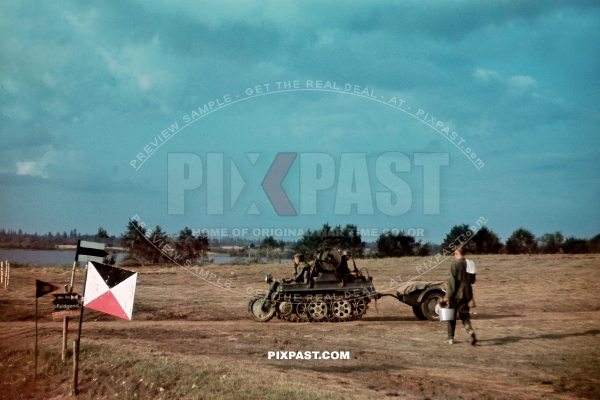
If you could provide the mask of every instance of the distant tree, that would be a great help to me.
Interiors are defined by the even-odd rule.
[[[104,228],[100,227],[99,228],[96,234],[96,238],[99,240],[104,241],[104,240],[109,238],[109,236],[107,232]]]
[[[148,252],[149,247],[147,238],[145,237],[146,233],[146,228],[141,226],[136,220],[129,220],[126,231],[120,236],[121,245],[125,248],[129,258],[135,259],[143,263],[150,260]]]
[[[590,253],[600,253],[600,234],[598,234],[591,239],[589,240],[589,244],[588,248]]]
[[[486,226],[482,226],[475,234],[472,240],[475,244],[475,254],[497,254],[503,246],[498,237],[497,234],[490,230]]]
[[[564,238],[561,232],[558,231],[553,233],[547,233],[541,236],[538,241],[539,246],[538,246],[542,253],[549,254],[554,254],[562,252],[562,246]]]
[[[180,231],[175,243],[175,249],[178,254],[183,256],[186,261],[196,262],[198,259],[206,257],[209,250],[209,240],[207,234],[199,234],[198,236],[194,236],[192,230],[186,226],[184,229]]]
[[[425,257],[430,255],[431,253],[431,243],[426,243],[422,245],[421,245],[416,255],[418,256]]]
[[[364,257],[364,253],[366,245],[362,238],[356,225],[351,224],[347,224],[342,230],[342,235],[343,241],[340,243],[343,248],[350,251],[353,257],[358,258]]]
[[[272,249],[274,249],[278,247],[278,243],[277,242],[273,237],[274,236],[269,236],[265,238],[264,238],[262,242],[261,243],[260,248],[265,249],[267,262],[269,261],[270,251]]]
[[[401,257],[405,256],[428,255],[429,253],[429,244],[423,245],[413,237],[405,234],[401,232],[396,235],[389,231],[380,235],[376,242],[377,248],[377,253],[379,257]]]
[[[277,254],[278,258],[278,262],[281,263],[282,257],[285,251],[286,244],[283,240],[279,240],[277,243],[277,249],[279,250]]]
[[[453,226],[440,245],[443,250],[452,251],[456,249],[461,243],[463,243],[473,235],[468,224],[462,224]],[[469,242],[466,246],[469,252],[473,252],[476,248],[474,242]]]
[[[483,226],[474,233],[467,224],[453,226],[449,233],[448,233],[440,246],[442,250],[452,251],[464,243],[464,246],[468,253],[481,254],[497,254],[503,246],[497,234],[492,231],[485,226]]]
[[[353,257],[360,258],[364,257],[364,251],[366,244],[363,240],[356,226],[351,224],[346,225],[343,229],[339,225],[333,228],[326,222],[321,229],[313,231],[309,229],[304,234],[302,238],[293,246],[293,250],[303,254],[307,260],[315,257],[318,250],[324,248],[335,248],[341,250],[345,249],[352,252]]]
[[[537,252],[537,242],[535,236],[529,231],[523,228],[519,228],[510,236],[506,243],[506,249],[509,254],[531,254]]]
[[[169,244],[171,242],[168,235],[163,231],[161,227],[157,225],[153,231],[146,233],[150,235],[149,236],[148,248],[147,252],[148,258],[150,263],[154,265],[169,261],[165,255],[162,250],[165,244]]]
[[[562,246],[564,253],[569,254],[583,254],[589,252],[588,247],[588,242],[584,239],[576,238],[572,236],[565,240]]]

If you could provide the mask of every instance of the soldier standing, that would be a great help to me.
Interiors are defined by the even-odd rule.
[[[454,338],[457,314],[461,320],[467,332],[471,337],[471,344],[475,345],[477,341],[476,336],[470,321],[469,303],[472,299],[472,288],[470,278],[467,272],[467,264],[464,255],[464,246],[455,250],[455,256],[456,260],[451,264],[450,272],[447,283],[448,287],[444,301],[452,306],[455,310],[454,319],[448,322],[448,337],[445,343],[454,344]]]

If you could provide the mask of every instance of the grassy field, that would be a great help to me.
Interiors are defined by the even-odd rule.
[[[270,272],[277,278],[291,275],[291,265],[261,264],[246,266],[212,265],[194,275],[179,267],[140,268],[132,322],[128,322],[90,310],[84,316],[80,373],[81,399],[111,398],[288,399],[366,399],[388,397],[412,399],[477,399],[600,398],[600,255],[502,256],[472,256],[478,267],[478,279],[474,288],[477,305],[472,322],[480,340],[476,347],[469,346],[467,333],[457,327],[457,344],[450,346],[444,343],[446,324],[415,319],[411,308],[387,296],[371,306],[363,320],[340,323],[291,323],[276,319],[264,324],[251,321],[246,310],[250,293],[268,288],[263,277]],[[71,360],[60,362],[61,322],[50,319],[52,295],[40,298],[38,382],[33,382],[34,304],[35,278],[61,285],[69,282],[70,267],[13,267],[8,290],[0,289],[0,398],[33,398],[56,399],[70,397]],[[379,292],[395,292],[390,282],[410,279],[427,258],[359,260],[357,265],[368,269]],[[350,351],[350,360],[268,360],[268,351]],[[422,280],[445,280],[448,261],[422,275]],[[77,319],[71,319],[69,342],[75,338]],[[76,289],[82,288],[82,271],[78,271]]]

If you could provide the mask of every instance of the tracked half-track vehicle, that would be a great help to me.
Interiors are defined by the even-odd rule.
[[[446,293],[445,282],[408,281],[396,287],[396,294],[386,293],[378,293],[373,286],[373,279],[365,268],[359,270],[352,258],[353,270],[344,262],[338,250],[328,248],[318,252],[316,258],[305,274],[291,279],[284,279],[280,282],[273,279],[270,273],[265,279],[270,286],[265,295],[252,298],[248,305],[248,310],[254,321],[267,322],[275,317],[293,322],[341,322],[359,319],[364,316],[371,302],[385,296],[390,296],[411,307],[417,319],[439,321],[438,308]]]
[[[347,263],[342,262],[342,257],[337,249],[328,248],[319,251],[307,274],[306,279],[284,279],[280,282],[273,279],[269,273],[265,281],[271,285],[264,297],[255,297],[248,303],[248,310],[255,321],[266,322],[275,317],[293,322],[339,322],[355,320],[364,317],[370,302],[379,296],[366,269],[358,270],[352,258],[353,270],[348,269]]]

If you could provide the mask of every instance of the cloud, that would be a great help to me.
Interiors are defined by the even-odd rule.
[[[516,88],[525,90],[537,87],[539,85],[536,80],[529,76],[515,75],[508,79],[509,84]]]
[[[495,81],[501,79],[500,75],[496,72],[488,69],[480,68],[475,68],[474,73],[473,71],[473,76],[476,80],[487,83],[491,81]]]
[[[30,175],[34,176],[39,175],[44,175],[39,170],[39,166],[37,165],[35,161],[31,161],[27,162],[18,162],[16,163],[17,169],[17,174],[20,175]]]
[[[61,164],[69,166],[74,162],[76,158],[75,153],[71,152],[59,151],[51,148],[43,154],[43,156],[36,160],[20,161],[16,161],[16,171],[17,175],[22,175],[39,176],[45,178],[49,177],[48,166],[57,165]]]

